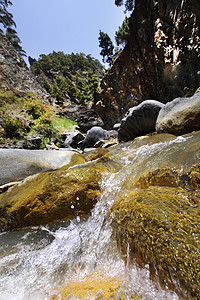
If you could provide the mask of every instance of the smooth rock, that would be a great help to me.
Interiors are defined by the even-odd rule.
[[[94,127],[93,127],[89,130],[88,131],[86,136],[84,140],[78,145],[80,146],[82,150],[86,148],[90,148],[94,146],[98,141],[105,140],[109,138],[109,133],[101,127],[96,126]]]
[[[146,100],[137,106],[130,108],[127,113],[124,117],[121,122],[121,125],[118,133],[118,137],[119,141],[127,141],[132,140],[137,137],[145,134],[150,133],[155,131],[155,125],[159,111],[165,105],[155,100]]]
[[[43,150],[32,150],[10,149],[0,149],[0,163],[1,167],[0,178],[0,185],[2,185],[10,182],[22,180],[26,177],[31,175],[49,170],[55,169],[62,166],[66,164],[66,165],[70,163],[75,156],[81,160],[82,163],[85,160],[79,155],[71,151],[61,151],[53,150],[49,151]]]
[[[177,135],[184,134],[190,132],[195,131],[200,129],[200,91],[198,90],[192,97],[184,98],[177,98],[172,101],[167,103],[159,112],[156,124],[156,132],[166,132],[171,133]]]

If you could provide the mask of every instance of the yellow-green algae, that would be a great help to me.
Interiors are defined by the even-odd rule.
[[[116,277],[106,277],[105,273],[96,272],[87,276],[79,281],[70,282],[64,286],[60,287],[57,291],[51,298],[51,300],[77,299],[88,300],[94,299],[99,300],[109,300],[111,299],[116,300],[120,300],[131,299],[140,300],[141,298],[137,296],[131,294],[127,289],[128,283],[125,287],[124,278]]]
[[[58,220],[72,217],[83,214],[88,214],[95,204],[100,193],[100,181],[102,176],[107,170],[107,168],[101,164],[90,164],[88,163],[68,169],[69,165],[53,171],[38,174],[28,178],[4,193],[0,195],[0,210],[1,214],[0,221],[0,230],[7,230],[15,228],[45,224]],[[75,164],[83,162],[82,160],[73,159],[70,164]]]
[[[168,168],[156,170],[140,177],[136,182],[132,184],[132,189],[122,191],[113,205],[110,212],[113,218],[113,223],[121,250],[126,254],[128,242],[130,246],[132,258],[141,266],[147,263],[149,264],[151,277],[153,279],[159,278],[162,287],[167,287],[176,291],[182,297],[186,299],[200,299],[200,164],[195,164],[187,174],[181,174],[177,169],[176,171]]]

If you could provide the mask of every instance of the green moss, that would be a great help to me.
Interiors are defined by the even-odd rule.
[[[135,183],[135,189],[121,193],[111,209],[111,214],[114,220],[113,224],[115,228],[118,241],[125,253],[127,247],[125,241],[130,243],[131,254],[141,266],[149,262],[151,277],[153,279],[159,278],[161,285],[173,289],[183,297],[195,299],[200,299],[200,293],[199,287],[200,277],[200,198],[200,165],[196,164],[188,174],[183,175],[173,170],[157,170],[146,175],[138,179]]]
[[[67,168],[72,164],[84,163],[84,159],[77,154],[74,154],[74,158],[69,165],[55,171],[43,173],[36,176],[31,177],[23,183],[16,186],[7,192],[0,195],[0,209],[2,217],[5,221],[2,220],[2,229],[9,229],[35,225],[46,224],[60,219],[69,218],[84,214],[89,214],[91,210],[94,206],[100,193],[100,185],[99,183],[103,174],[107,171],[107,168],[102,165],[85,165],[68,169]]]

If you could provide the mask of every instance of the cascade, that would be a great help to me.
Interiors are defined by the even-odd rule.
[[[120,282],[115,297],[120,297],[120,293],[124,293],[124,299],[130,299],[128,295],[135,295],[144,299],[180,299],[176,293],[168,289],[162,289],[158,282],[150,280],[148,263],[141,268],[129,258],[129,242],[126,246],[127,250],[126,257],[120,253],[113,231],[112,218],[107,214],[125,184],[124,194],[131,180],[138,177],[145,170],[151,170],[158,167],[179,165],[182,170],[186,170],[194,163],[200,161],[200,151],[193,151],[189,157],[188,152],[193,146],[198,148],[199,135],[190,135],[183,137],[165,137],[152,142],[140,141],[121,144],[111,150],[112,156],[112,163],[120,165],[117,172],[105,175],[101,183],[102,193],[89,218],[79,216],[69,221],[61,221],[51,225],[33,227],[0,233],[0,300],[28,300],[61,299],[54,296],[62,285],[80,282],[85,282],[88,278],[100,284],[101,280],[109,279],[115,283]],[[81,299],[74,294],[72,289],[70,297],[65,299]],[[88,289],[88,294],[84,299],[101,299],[90,295]]]

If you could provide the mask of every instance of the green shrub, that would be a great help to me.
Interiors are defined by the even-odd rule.
[[[22,124],[18,118],[16,117],[13,118],[8,116],[3,119],[2,126],[5,132],[7,138],[8,137],[19,137],[22,128]]]

